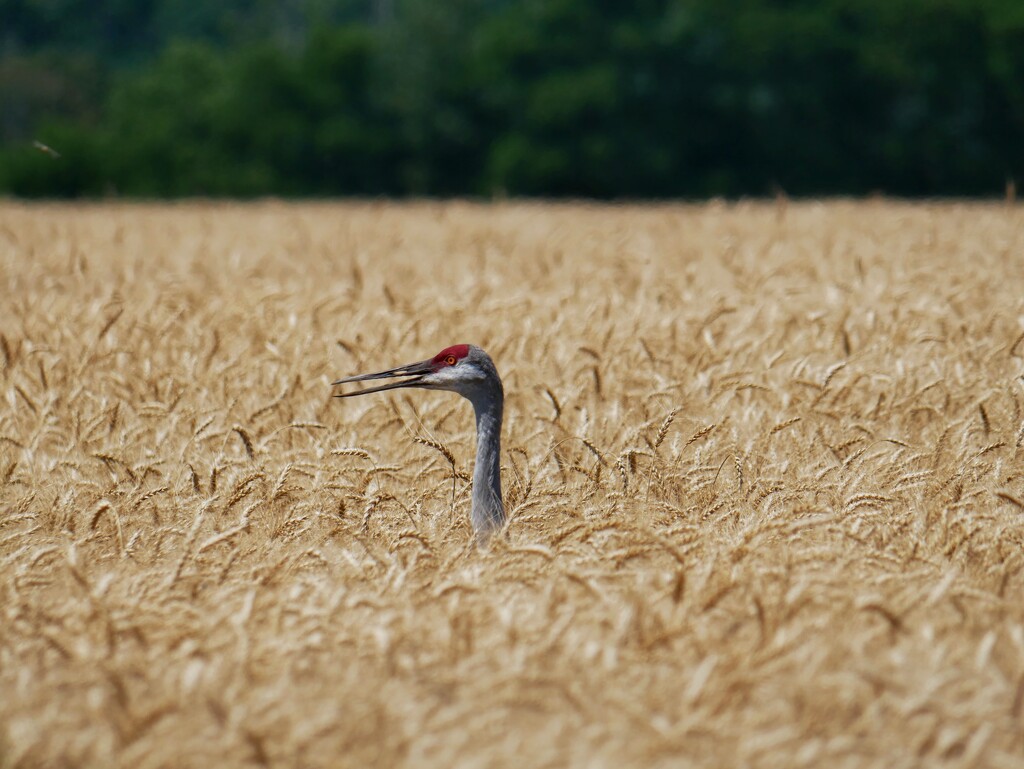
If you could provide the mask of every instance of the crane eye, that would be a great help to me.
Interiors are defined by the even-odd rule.
[[[450,366],[455,365],[457,361],[456,356],[450,355],[445,358],[445,363]]]

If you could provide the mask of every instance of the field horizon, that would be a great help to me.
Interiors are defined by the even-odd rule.
[[[340,766],[803,767],[1021,766],[1024,746],[1024,207],[999,202],[784,201],[647,205],[445,202],[0,204],[0,767]],[[409,390],[334,400],[331,380],[422,359],[463,341],[482,346],[494,359],[506,390],[502,467],[508,529],[484,548],[474,546],[468,519],[475,433],[470,404],[452,393]]]

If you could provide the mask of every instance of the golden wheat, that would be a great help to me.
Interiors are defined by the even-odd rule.
[[[1024,756],[1024,209],[1007,205],[870,202],[641,207],[517,204],[0,205],[0,767],[334,766],[805,767],[1020,766]],[[510,520],[507,535],[478,550],[467,525],[474,429],[469,406],[451,394],[407,391],[341,403],[331,399],[331,379],[414,360],[458,341],[477,342],[494,356],[506,384],[504,476]]]

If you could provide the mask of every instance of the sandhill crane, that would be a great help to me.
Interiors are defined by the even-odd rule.
[[[334,397],[348,397],[406,387],[453,391],[468,399],[474,407],[477,429],[477,448],[472,491],[471,523],[478,539],[483,542],[506,522],[502,497],[500,471],[500,438],[503,414],[503,386],[493,361],[485,351],[474,345],[460,344],[445,348],[429,359],[375,373],[353,376],[337,380],[332,385],[379,379],[402,378],[398,381],[350,393],[338,394]]]

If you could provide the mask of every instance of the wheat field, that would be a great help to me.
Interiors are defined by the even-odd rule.
[[[1024,207],[984,204],[876,201],[638,206],[436,203],[89,205],[0,205],[0,768],[28,767],[1019,767],[1024,754]],[[418,360],[461,341],[480,344],[494,357],[507,389],[502,468],[510,525],[485,549],[473,545],[468,518],[475,431],[470,404],[453,394],[407,390],[341,401],[332,398],[331,379]]]

